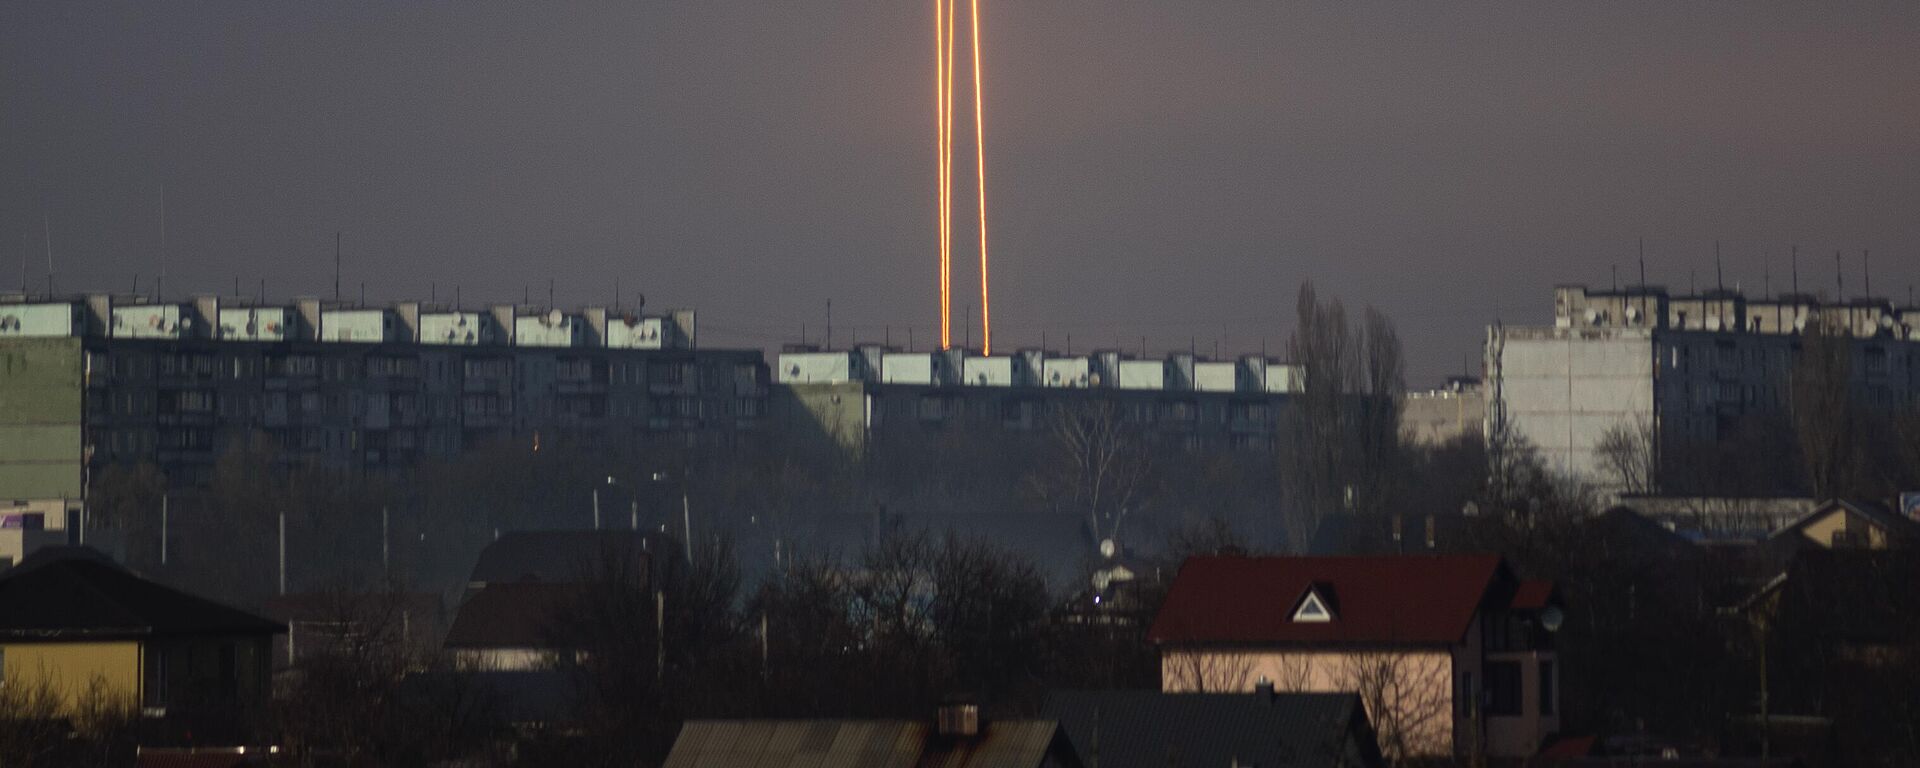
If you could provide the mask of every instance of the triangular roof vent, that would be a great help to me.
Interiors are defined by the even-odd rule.
[[[1290,620],[1297,623],[1330,623],[1334,618],[1331,602],[1323,593],[1329,591],[1329,586],[1317,583],[1309,586],[1297,605]]]

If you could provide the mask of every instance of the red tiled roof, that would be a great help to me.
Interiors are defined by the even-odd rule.
[[[1536,610],[1548,607],[1554,600],[1554,582],[1539,580],[1526,580],[1521,582],[1516,591],[1509,607],[1516,610]]]
[[[1489,589],[1515,581],[1499,555],[1396,555],[1355,557],[1259,557],[1213,556],[1190,558],[1182,567],[1148,635],[1156,643],[1273,643],[1310,645],[1397,644],[1433,645],[1460,642]],[[1334,614],[1332,622],[1312,623],[1291,621],[1293,610],[1310,585],[1320,591]]]

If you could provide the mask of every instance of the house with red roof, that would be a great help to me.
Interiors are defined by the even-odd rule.
[[[1160,650],[1163,692],[1251,691],[1271,685],[1277,691],[1358,693],[1375,725],[1383,754],[1395,762],[1410,758],[1483,755],[1497,759],[1531,756],[1559,728],[1558,671],[1553,639],[1563,616],[1553,583],[1521,580],[1498,555],[1402,555],[1334,557],[1257,557],[1222,555],[1190,558],[1181,568],[1148,634]]]

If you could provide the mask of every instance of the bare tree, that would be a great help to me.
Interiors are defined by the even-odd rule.
[[[1345,309],[1337,299],[1322,302],[1310,281],[1301,285],[1296,308],[1296,328],[1287,348],[1294,364],[1300,365],[1303,390],[1296,395],[1284,421],[1286,478],[1295,509],[1286,526],[1291,545],[1298,551],[1309,541],[1323,516],[1336,511],[1367,513],[1383,509],[1401,463],[1400,422],[1401,394],[1404,389],[1401,346],[1390,319],[1369,307],[1360,328],[1352,328]]]
[[[1657,470],[1654,442],[1655,436],[1651,421],[1646,418],[1616,424],[1604,432],[1595,448],[1600,464],[1614,486],[1624,493],[1647,493],[1653,489]]]
[[[1165,651],[1162,655],[1162,689],[1171,692],[1203,693],[1244,692],[1251,689],[1256,680],[1250,679],[1256,664],[1250,655],[1225,651],[1212,651],[1195,648]]]
[[[1342,661],[1339,672],[1343,680],[1340,688],[1358,693],[1372,720],[1383,755],[1394,765],[1403,765],[1417,759],[1445,755],[1452,750],[1450,661],[1442,654],[1418,654],[1394,650],[1381,650],[1348,654]]]
[[[1848,475],[1854,456],[1854,410],[1850,395],[1850,346],[1848,340],[1813,325],[1802,338],[1801,347],[1789,380],[1792,421],[1812,491],[1817,498],[1832,498],[1844,495],[1848,492]]]
[[[1122,524],[1148,500],[1153,468],[1152,456],[1141,435],[1123,420],[1115,404],[1108,399],[1074,404],[1064,404],[1050,412],[1048,426],[1048,454],[1042,469],[1028,476],[1028,485],[1043,502],[1057,512],[1082,515],[1095,545],[1106,539],[1117,539]]]

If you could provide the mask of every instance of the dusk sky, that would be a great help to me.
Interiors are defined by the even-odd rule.
[[[1239,0],[985,0],[982,8],[987,191],[997,350],[1033,344],[1173,348],[1241,352],[1284,347],[1298,283],[1309,278],[1352,306],[1377,305],[1400,324],[1414,387],[1434,383],[1475,356],[1489,322],[1546,322],[1554,283],[1635,279],[1634,242],[1645,237],[1650,282],[1712,287],[1714,240],[1722,241],[1727,287],[1787,286],[1789,245],[1800,245],[1802,288],[1834,290],[1834,251],[1844,250],[1849,293],[1861,287],[1861,250],[1871,250],[1873,291],[1903,302],[1920,275],[1920,3],[1288,3]],[[550,277],[561,305],[612,304],[615,279],[650,308],[697,307],[702,345],[768,347],[820,334],[831,299],[836,341],[937,338],[933,2],[662,0],[643,2],[0,3],[0,291],[16,288],[23,254],[33,290],[45,289],[47,227],[60,291],[146,289],[160,269],[163,187],[169,293],[266,289],[270,299],[332,294],[334,232],[343,232],[345,294],[380,301],[461,293],[468,304],[545,298]],[[969,132],[961,132],[955,314],[975,300]]]

